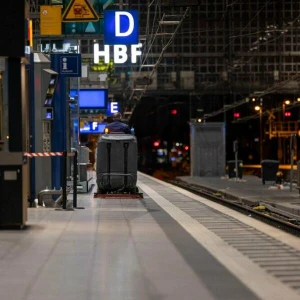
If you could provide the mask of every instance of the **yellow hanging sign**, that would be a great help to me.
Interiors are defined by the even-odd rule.
[[[71,0],[64,12],[62,16],[62,22],[95,22],[99,20],[97,13],[89,2],[88,0]]]
[[[61,10],[62,10],[61,6],[41,5],[40,10],[40,33],[42,36],[45,35],[61,35],[62,33],[61,14]]]

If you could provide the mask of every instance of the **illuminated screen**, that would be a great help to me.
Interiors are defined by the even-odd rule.
[[[57,76],[56,74],[52,74],[49,82],[46,94],[46,97],[44,103],[44,107],[50,107],[52,106],[53,98],[55,92]]]
[[[45,115],[46,119],[52,120],[53,118],[53,109],[51,108],[47,108],[46,111],[46,117]]]
[[[102,108],[106,108],[108,95],[107,90],[108,89],[81,89],[79,92],[79,107],[82,109],[90,109],[94,108],[95,109]]]
[[[52,105],[52,98],[46,98],[44,104],[45,107],[51,107]]]
[[[49,94],[53,95],[54,93],[54,86],[49,86],[47,90],[47,94]]]
[[[71,89],[69,93],[69,94],[71,98],[75,98],[77,95],[77,90]]]
[[[96,122],[87,122],[89,123],[85,123],[83,128],[80,128],[80,133],[83,134],[103,134],[106,126],[106,123],[104,123],[92,124]]]

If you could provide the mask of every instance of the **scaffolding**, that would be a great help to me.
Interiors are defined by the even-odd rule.
[[[297,121],[281,121],[277,122],[273,121],[269,123],[269,127],[267,131],[265,133],[270,136],[269,137],[270,139],[273,138],[288,138],[292,135],[294,134],[298,135],[299,129],[299,122]]]
[[[250,95],[257,91],[264,93],[287,93],[294,94],[299,93],[300,43],[300,10],[298,2],[292,0],[280,1],[270,0],[266,1],[250,0],[237,1],[211,0],[197,1],[127,0],[117,1],[113,4],[107,5],[106,9],[138,9],[140,16],[140,39],[143,44],[143,54],[138,65],[129,64],[121,66],[115,66],[112,83],[109,87],[113,93],[118,93],[126,98],[140,99],[142,96],[149,95],[154,97],[164,95],[195,95],[200,97],[208,95],[221,95],[212,98],[206,110],[211,113],[222,109],[223,102],[220,97],[228,96],[227,105],[235,102],[236,95]],[[41,4],[50,4],[47,0],[31,1],[35,3],[31,10],[31,16],[34,20],[34,29],[35,45],[42,43],[46,39],[58,39],[73,38],[67,36],[55,37],[42,37],[39,33],[39,8]],[[140,71],[151,77],[155,71],[157,85],[154,89],[142,87],[142,91],[133,93],[135,82]],[[81,52],[84,58],[91,61],[95,36],[89,35],[79,37],[74,35],[76,39],[80,38]],[[130,71],[135,77],[126,76]],[[189,4],[191,9],[186,13]],[[96,39],[103,39],[101,35]]]

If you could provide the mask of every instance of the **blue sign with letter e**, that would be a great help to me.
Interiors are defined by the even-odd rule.
[[[104,10],[104,45],[121,45],[138,44],[139,40],[139,24],[138,11],[136,10],[119,11],[109,10]]]

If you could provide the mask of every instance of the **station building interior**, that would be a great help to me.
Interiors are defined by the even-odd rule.
[[[27,86],[23,93],[26,109],[30,116],[26,121],[23,142],[26,152],[48,152],[62,145],[70,150],[80,147],[82,160],[89,166],[81,168],[82,176],[87,183],[91,177],[89,170],[95,169],[95,156],[99,134],[104,132],[105,124],[111,122],[114,109],[120,111],[124,121],[132,128],[138,140],[139,152],[139,169],[151,174],[157,169],[169,170],[173,174],[190,174],[191,127],[195,126],[216,123],[224,124],[226,149],[224,160],[228,161],[234,158],[233,144],[237,140],[239,149],[239,158],[246,165],[258,164],[264,159],[279,160],[281,164],[291,164],[291,137],[295,138],[296,147],[293,160],[298,161],[299,116],[300,94],[298,82],[299,12],[297,1],[239,1],[225,2],[221,0],[207,1],[190,0],[186,1],[161,0],[157,1],[125,0],[113,1],[95,0],[88,3],[99,19],[88,22],[63,20],[54,28],[45,26],[45,8],[58,9],[62,13],[73,7],[74,1],[52,0],[26,0],[28,34],[26,42],[26,54],[24,60],[24,81]],[[104,11],[116,10],[137,10],[139,14],[139,39],[141,53],[136,62],[132,61],[133,49],[127,45],[127,58],[121,63],[113,58],[114,48],[110,45],[107,63],[104,56],[95,62],[95,45],[104,46],[103,28],[104,24]],[[81,77],[67,77],[63,85],[57,84],[58,78],[51,57],[60,54],[81,54]],[[5,58],[0,61],[1,72],[0,109],[0,137],[2,150],[8,150],[8,126],[4,120],[8,114],[6,94],[7,75]],[[60,182],[49,182],[53,165],[43,161],[35,164],[35,176],[40,179],[32,189],[30,198],[45,186],[59,188]],[[107,99],[106,107],[91,107],[85,103],[94,91]],[[54,107],[54,95],[59,88],[66,107],[66,116],[55,116],[61,102]],[[60,135],[60,129],[67,132],[66,140],[56,141],[55,134]],[[47,170],[43,176],[39,176],[41,167]],[[82,190],[88,190],[88,183]]]
[[[103,39],[97,34],[101,29],[103,19],[96,23],[86,23],[81,29],[78,23],[62,23],[64,36],[46,36],[40,33],[40,6],[47,4],[61,4],[62,1],[30,1],[30,16],[33,28],[33,50],[46,54],[58,52],[79,51],[82,55],[82,63],[87,73],[78,82],[75,78],[71,83],[71,89],[79,84],[81,88],[108,88],[111,101],[117,101],[126,120],[135,128],[136,135],[141,139],[148,138],[168,143],[169,151],[173,143],[189,145],[189,122],[225,122],[227,127],[226,160],[233,158],[232,142],[239,139],[243,162],[248,163],[258,163],[261,157],[279,160],[283,163],[290,163],[290,158],[288,147],[291,134],[298,134],[299,105],[298,68],[298,50],[299,10],[296,1],[239,1],[230,3],[222,1],[163,1],[109,1],[105,9],[139,9],[140,41],[143,45],[143,53],[137,65],[129,62],[121,64],[112,63],[104,64],[100,61],[97,65],[93,63],[94,43]],[[81,120],[101,120],[101,114],[80,111]],[[94,1],[94,7],[102,14],[101,8],[107,1]],[[180,128],[172,132],[173,127]],[[260,156],[261,148],[264,153]]]
[[[223,300],[289,300],[300,299],[300,205],[299,201],[300,181],[300,92],[299,79],[300,57],[300,2],[293,0],[26,0],[5,2],[5,8],[0,11],[0,169],[0,299],[27,300],[87,299],[178,300],[186,299]],[[121,113],[123,122],[129,126],[131,134],[107,131],[116,113]]]

